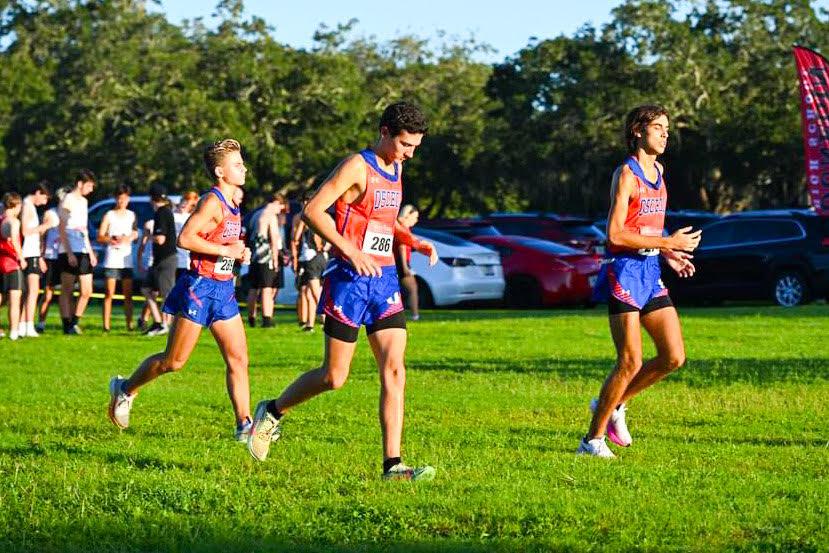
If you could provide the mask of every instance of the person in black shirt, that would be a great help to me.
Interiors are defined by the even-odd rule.
[[[150,194],[151,202],[155,212],[154,218],[152,243],[153,253],[153,264],[143,291],[148,300],[154,323],[146,333],[150,336],[163,335],[168,333],[171,316],[161,313],[158,306],[159,297],[162,304],[174,286],[177,261],[176,236],[174,217],[163,185],[156,184],[151,187]]]

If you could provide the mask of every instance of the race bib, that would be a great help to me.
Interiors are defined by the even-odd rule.
[[[392,252],[393,238],[392,229],[381,224],[374,224],[370,222],[364,237],[362,251],[365,253],[381,257],[392,257]]]
[[[640,227],[640,235],[647,236],[661,236],[662,232],[660,228],[643,226],[644,227]],[[644,248],[638,250],[637,253],[644,256],[654,256],[659,255],[660,251],[658,248]]]
[[[233,258],[222,256],[218,256],[216,260],[214,270],[214,274],[219,275],[228,275],[233,274],[233,269],[235,260]]]

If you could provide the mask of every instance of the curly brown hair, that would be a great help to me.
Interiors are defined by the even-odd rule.
[[[646,127],[654,120],[663,115],[669,117],[668,111],[664,107],[657,105],[642,105],[634,108],[627,114],[624,129],[624,139],[628,154],[632,154],[636,152],[638,141],[637,133],[643,134]]]

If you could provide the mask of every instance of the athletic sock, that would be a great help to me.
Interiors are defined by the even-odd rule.
[[[273,325],[272,317],[264,317],[263,315],[262,322],[262,327],[272,327]]]
[[[75,326],[78,325],[80,318],[80,317],[76,315],[72,317],[71,322],[71,326]]]
[[[69,329],[71,325],[71,318],[62,318],[63,329],[64,333],[68,332]]]
[[[389,471],[393,467],[401,462],[401,457],[391,457],[383,461],[383,472],[385,473]]]
[[[268,413],[278,420],[282,419],[283,414],[277,409],[275,399],[268,402],[266,409]]]

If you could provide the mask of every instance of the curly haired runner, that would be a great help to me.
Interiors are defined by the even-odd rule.
[[[303,219],[311,229],[333,245],[334,258],[325,271],[320,310],[325,313],[325,355],[322,365],[301,375],[277,399],[258,402],[255,410],[253,428],[248,444],[249,451],[258,460],[266,459],[271,441],[280,438],[282,417],[291,408],[321,393],[342,387],[348,377],[360,326],[364,325],[379,369],[381,385],[379,413],[384,447],[383,479],[430,480],[435,476],[435,468],[427,466],[412,468],[401,461],[405,376],[404,355],[407,338],[406,325],[391,244],[395,238],[430,256],[432,265],[437,261],[437,253],[431,243],[417,240],[396,221],[402,198],[401,164],[412,157],[427,131],[426,121],[421,111],[412,104],[401,102],[386,107],[379,124],[380,138],[373,147],[350,156],[340,163],[304,208]],[[336,211],[335,220],[325,212],[333,204]]]
[[[581,441],[578,453],[608,458],[616,457],[604,441],[605,430],[615,444],[625,447],[631,445],[632,439],[626,425],[626,402],[682,365],[685,359],[684,346],[678,316],[660,276],[659,254],[682,277],[692,276],[695,270],[690,254],[698,245],[702,231],[691,232],[691,227],[682,228],[667,238],[662,236],[667,199],[667,192],[662,167],[655,159],[666,150],[669,124],[667,111],[663,107],[646,105],[635,108],[628,114],[625,127],[625,138],[630,157],[613,174],[607,233],[609,245],[607,258],[596,285],[595,299],[608,302],[611,332],[617,352],[617,364],[602,386],[599,398],[591,402],[593,417],[588,433]],[[657,356],[643,364],[642,359],[641,330],[643,326],[656,344]]]

